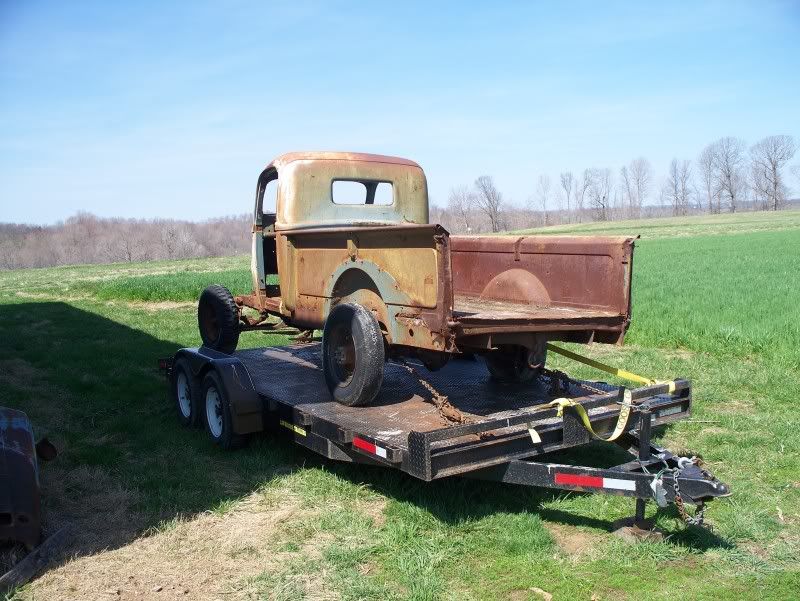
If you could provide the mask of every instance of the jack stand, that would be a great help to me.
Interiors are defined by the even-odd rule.
[[[654,530],[654,521],[645,519],[646,499],[636,498],[635,513],[633,517],[615,521],[613,525],[614,533],[629,542],[634,542],[644,540],[656,541],[663,540],[663,533]],[[651,458],[651,437],[652,415],[651,408],[648,403],[644,403],[638,407],[640,413],[638,459],[643,463]]]

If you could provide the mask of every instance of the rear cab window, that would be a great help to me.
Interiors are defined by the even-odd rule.
[[[365,205],[388,206],[394,203],[394,192],[392,183],[384,181],[337,179],[332,181],[331,192],[332,203],[339,205]]]

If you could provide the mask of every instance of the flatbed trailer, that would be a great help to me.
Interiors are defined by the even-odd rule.
[[[348,407],[333,401],[326,386],[320,363],[320,344],[313,342],[287,346],[241,350],[229,355],[204,347],[183,349],[160,363],[176,389],[174,367],[180,362],[182,373],[191,372],[192,404],[211,421],[226,425],[230,432],[223,446],[235,446],[251,434],[263,431],[282,432],[296,443],[333,460],[379,465],[400,470],[424,481],[459,475],[539,487],[621,495],[636,498],[635,522],[643,521],[646,500],[655,500],[660,507],[674,502],[687,522],[701,522],[704,502],[729,495],[729,490],[694,458],[680,457],[650,442],[651,428],[688,418],[692,403],[691,382],[681,379],[629,389],[600,382],[577,381],[560,372],[546,371],[536,383],[502,385],[490,379],[480,357],[454,359],[437,372],[428,372],[422,365],[407,361],[387,364],[381,393],[370,406]],[[631,454],[629,462],[604,468],[549,462],[543,455],[584,445],[597,438],[610,439]],[[697,505],[699,518],[690,518],[683,507],[687,504]],[[210,385],[219,402],[213,411],[207,397]]]

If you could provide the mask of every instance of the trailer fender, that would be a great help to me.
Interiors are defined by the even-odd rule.
[[[235,356],[228,355],[205,347],[200,348],[182,349],[175,355],[175,359],[185,357],[189,362],[194,375],[201,380],[211,368],[216,371],[222,381],[230,404],[234,430],[235,434],[248,434],[264,430],[263,417],[263,401],[256,391],[250,375],[244,364]]]

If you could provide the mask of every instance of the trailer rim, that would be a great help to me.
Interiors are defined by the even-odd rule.
[[[176,389],[179,409],[183,417],[188,420],[192,418],[192,398],[188,376],[186,374],[184,370],[180,370],[177,376],[176,383]]]
[[[205,398],[206,412],[206,418],[210,433],[215,439],[219,439],[222,435],[223,431],[222,401],[219,392],[213,383],[207,387]]]

